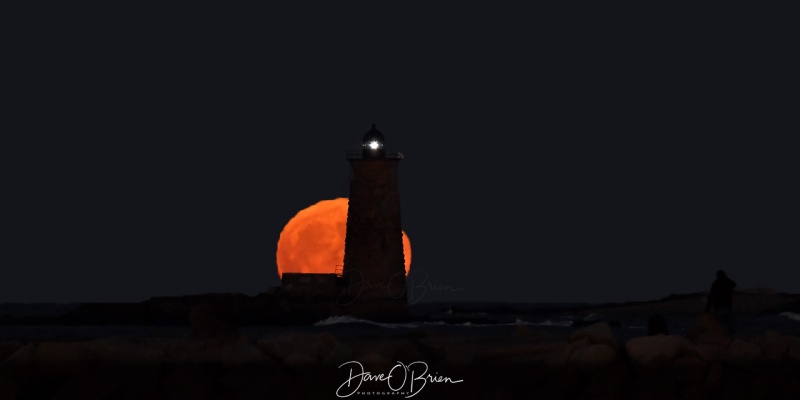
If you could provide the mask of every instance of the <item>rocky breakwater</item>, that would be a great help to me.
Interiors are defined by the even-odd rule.
[[[312,333],[285,332],[253,339],[237,334],[197,336],[191,339],[166,338],[140,339],[106,338],[86,341],[0,342],[0,399],[272,399],[287,398],[324,399],[340,397],[365,398],[361,392],[397,394],[391,397],[482,399],[800,399],[800,339],[774,332],[748,339],[726,337],[717,323],[708,316],[700,316],[686,336],[658,335],[619,341],[605,322],[574,330],[569,337],[556,337],[520,325],[511,337],[445,334],[421,331],[383,336],[372,333],[341,338],[328,332]]]

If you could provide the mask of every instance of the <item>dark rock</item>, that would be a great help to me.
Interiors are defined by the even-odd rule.
[[[499,343],[481,346],[481,355],[473,361],[478,365],[484,365],[493,368],[509,368],[525,369],[535,366],[566,366],[573,347],[561,341],[550,341],[532,343],[528,342],[514,343]],[[458,359],[458,352],[453,352],[448,360]]]
[[[85,342],[85,349],[93,358],[105,363],[120,365],[135,365],[140,366],[161,364],[166,355],[165,346],[159,341],[153,340],[142,342],[137,342],[116,338],[103,338]]]
[[[209,400],[232,399],[231,389],[226,385],[222,383],[222,379],[226,377],[226,372],[224,368],[214,365],[183,364],[179,366],[174,367],[167,371],[166,375],[163,379],[161,387],[165,399],[170,400],[183,400],[187,399],[204,400]]]
[[[726,345],[713,343],[701,343],[685,340],[682,350],[683,355],[698,357],[707,362],[717,361],[720,357],[726,349]]]
[[[64,382],[67,377],[47,377],[37,376],[35,380],[32,384],[25,386],[17,385],[16,392],[17,399],[53,399]]]
[[[648,320],[648,335],[655,335],[660,334],[669,335],[669,330],[665,319],[659,314],[652,314]]]
[[[192,334],[197,337],[208,338],[235,338],[239,336],[238,330],[228,322],[223,319],[223,312],[220,307],[210,304],[202,304],[191,308],[188,317],[192,330]]]
[[[789,341],[781,334],[775,331],[769,331],[756,339],[756,343],[760,346],[763,356],[769,359],[776,360],[786,359],[789,355],[790,350]]]
[[[716,394],[724,399],[761,399],[774,398],[768,394],[783,383],[776,380],[772,380],[765,371],[754,373],[751,371],[745,371],[734,368],[730,368],[726,373],[717,389]]]
[[[36,343],[29,343],[19,349],[10,356],[1,364],[3,375],[10,379],[13,384],[15,392],[19,392],[28,388],[33,384],[37,377],[37,373],[34,362],[36,354]]]
[[[37,375],[47,377],[60,377],[79,374],[88,369],[97,361],[97,357],[88,350],[87,342],[45,342],[37,344],[33,361],[36,369]]]
[[[231,368],[221,381],[227,388],[235,399],[240,400],[288,399],[297,397],[297,389],[291,384],[292,378],[286,371],[281,368],[276,368],[271,366],[259,365],[247,365],[245,366],[238,366]]]
[[[396,348],[399,344],[398,341],[404,341],[407,339],[398,339],[392,340],[357,339],[349,341],[356,353],[356,357],[360,357],[366,354],[371,353],[377,354],[386,359],[391,360],[397,359]]]
[[[676,359],[683,346],[684,340],[681,336],[675,335],[656,335],[654,336],[640,337],[629,340],[625,345],[628,356],[635,365],[657,368],[665,363]]]
[[[776,394],[775,398],[784,399],[800,399],[800,365],[794,364],[792,366],[786,369],[786,378]]]
[[[0,366],[0,399],[16,399],[16,387],[14,378],[12,373],[9,367],[5,366]]]
[[[464,364],[474,362],[472,361],[486,356],[489,347],[485,345],[478,345],[475,341],[464,338],[444,337],[431,337],[422,339],[418,341],[421,350],[435,360],[442,360],[447,359],[449,363],[451,360],[457,364]]]
[[[723,360],[733,363],[747,363],[752,362],[762,354],[761,349],[757,344],[744,341],[744,340],[737,338],[732,341],[722,355]]]
[[[711,398],[714,390],[711,390],[707,387],[702,384],[693,384],[691,385],[685,386],[681,392],[681,398],[687,400],[703,400]]]
[[[665,374],[658,374],[654,375],[649,375],[644,378],[638,378],[631,383],[630,388],[630,399],[643,400],[660,400],[675,399],[677,394],[681,387],[675,380]]]
[[[393,340],[391,345],[394,351],[395,359],[405,361],[432,361],[431,357],[423,351],[419,345],[417,340],[403,338],[400,338]]]
[[[323,364],[336,366],[340,365],[345,362],[354,360],[354,356],[355,352],[348,344],[343,343],[339,343],[335,346],[334,346],[324,359],[322,360]]]
[[[707,373],[705,381],[703,385],[707,390],[715,390],[720,384],[723,380],[727,372],[727,369],[719,363],[712,363]]]
[[[709,313],[703,313],[697,316],[687,332],[686,337],[691,340],[695,340],[702,335],[708,333],[719,336],[725,336],[725,332],[720,322]]]
[[[519,325],[515,327],[511,337],[522,339],[531,338],[536,336],[536,333],[529,327],[525,325]]]
[[[500,385],[489,389],[485,398],[487,400],[515,400],[520,397],[518,393],[513,388],[506,385]]]
[[[686,357],[682,357],[667,365],[666,372],[669,376],[677,382],[683,384],[699,384],[703,382],[707,371],[710,365],[709,363],[697,357],[688,356]]]
[[[293,352],[288,354],[282,358],[283,363],[288,367],[295,370],[301,370],[307,367],[316,365],[318,361],[317,359],[306,353],[298,352]]]
[[[564,370],[550,376],[538,385],[534,385],[534,382],[526,381],[524,391],[528,399],[573,399],[582,398],[581,394],[585,391],[586,381],[586,377],[583,372],[576,370]]]
[[[397,363],[394,360],[376,352],[368,352],[361,355],[356,356],[356,361],[358,361],[363,365],[365,369],[373,371],[389,371],[391,367]]]
[[[160,369],[152,366],[135,366],[104,363],[92,367],[87,370],[72,376],[68,381],[61,385],[53,399],[58,400],[98,400],[111,398],[122,400],[155,399],[160,397],[160,391],[158,385]]]
[[[598,322],[575,331],[570,335],[569,340],[570,343],[579,341],[583,339],[588,339],[588,342],[592,344],[605,344],[610,346],[615,350],[619,348],[619,344],[607,322]]]
[[[552,368],[562,368],[567,365],[574,349],[573,347],[565,343],[554,343],[544,355],[543,360],[545,366]]]
[[[569,365],[577,368],[582,371],[593,372],[614,362],[617,358],[617,353],[613,346],[605,344],[589,344],[589,345],[578,347],[573,350],[569,360]]]
[[[718,345],[724,347],[729,346],[732,341],[731,337],[712,332],[705,332],[695,337],[692,341],[696,343],[705,344],[709,344]]]
[[[789,350],[789,358],[796,360],[800,360],[800,338],[793,336],[787,336],[786,339],[789,344],[790,349]]]
[[[320,361],[326,358],[333,348],[338,345],[338,341],[331,335],[327,333],[319,334],[309,334],[287,333],[263,337],[257,341],[257,347],[268,356],[283,360],[287,356],[294,354],[294,359],[301,360],[298,356],[302,354],[315,361]]]
[[[0,361],[4,360],[10,356],[25,345],[22,342],[17,340],[18,341],[8,341],[0,342]]]
[[[625,387],[629,382],[631,378],[630,367],[626,364],[616,362],[597,370],[589,379],[585,392],[588,396],[603,396],[607,398],[622,398],[626,388]]]

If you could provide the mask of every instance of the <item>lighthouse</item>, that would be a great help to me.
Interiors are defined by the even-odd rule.
[[[351,166],[348,213],[346,227],[345,250],[342,272],[344,291],[341,298],[345,299],[351,311],[357,314],[378,315],[395,314],[406,309],[406,281],[398,187],[398,164],[403,157],[401,153],[386,154],[384,136],[373,124],[371,129],[365,133],[362,139],[362,148],[358,151],[348,153],[348,160]]]

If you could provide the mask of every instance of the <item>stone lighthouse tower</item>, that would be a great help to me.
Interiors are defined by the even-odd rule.
[[[346,230],[345,251],[342,276],[345,289],[342,297],[347,300],[351,312],[364,315],[383,315],[401,313],[406,309],[406,282],[401,223],[400,205],[397,183],[397,168],[402,154],[387,155],[384,148],[384,135],[373,126],[363,137],[362,148],[359,152],[347,154],[351,167],[350,190]]]

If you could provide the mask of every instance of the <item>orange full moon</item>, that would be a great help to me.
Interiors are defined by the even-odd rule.
[[[300,211],[288,222],[281,232],[277,246],[276,258],[279,277],[284,273],[341,273],[344,255],[348,202],[348,198],[338,198],[331,200],[324,200]],[[403,232],[403,247],[406,275],[409,271],[411,262],[411,246],[407,235]]]

